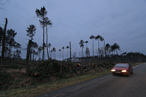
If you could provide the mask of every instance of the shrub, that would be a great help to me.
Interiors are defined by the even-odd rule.
[[[35,68],[31,70],[30,71],[31,75],[39,77],[43,77],[44,79],[44,77],[57,76],[59,74],[61,65],[60,64],[58,61],[51,60],[53,61],[47,61],[39,65]]]
[[[0,71],[0,90],[3,90],[7,89],[9,85],[12,78],[10,74],[8,72],[4,71]]]

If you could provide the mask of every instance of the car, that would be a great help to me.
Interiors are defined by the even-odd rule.
[[[127,63],[117,63],[111,70],[112,74],[115,75],[119,74],[124,75],[131,76],[129,75],[133,73],[133,69],[131,65]]]

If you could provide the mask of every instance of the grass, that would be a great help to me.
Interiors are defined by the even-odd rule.
[[[0,97],[32,97],[40,95],[48,92],[51,91],[65,87],[79,83],[95,78],[106,74],[110,73],[110,70],[106,70],[108,71],[104,71],[99,73],[95,73],[84,75],[79,76],[71,78],[58,80],[59,81],[54,81],[38,85],[36,85],[29,87],[22,88],[9,90],[5,91],[0,91]]]

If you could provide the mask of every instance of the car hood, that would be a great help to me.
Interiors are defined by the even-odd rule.
[[[112,69],[119,70],[127,70],[128,68],[119,67],[115,67]]]

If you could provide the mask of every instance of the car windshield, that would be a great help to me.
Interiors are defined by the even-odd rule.
[[[115,67],[124,67],[125,68],[129,66],[128,64],[116,64]]]

